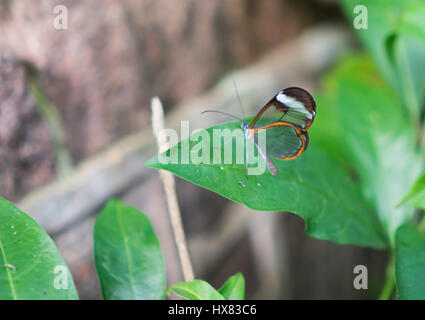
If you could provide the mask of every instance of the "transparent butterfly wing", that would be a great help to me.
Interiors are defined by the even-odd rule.
[[[283,122],[281,122],[276,125],[271,127],[266,127],[262,129],[256,129],[254,132],[254,141],[259,148],[269,157],[270,157],[282,160],[287,160],[294,159],[300,155],[307,147],[309,139],[307,132],[302,132],[297,128],[291,124]],[[266,139],[265,146],[263,145],[258,137],[260,130],[266,130]]]
[[[316,106],[313,98],[307,91],[301,88],[293,87],[281,91],[263,107],[257,115],[257,116],[251,124],[250,128],[258,128],[274,122],[282,121],[291,123],[295,125],[299,128],[305,131],[310,127],[314,119],[316,112]]]

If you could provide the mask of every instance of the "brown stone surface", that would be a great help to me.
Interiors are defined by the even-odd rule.
[[[26,85],[24,69],[18,65],[13,57],[3,54],[0,58],[0,196],[6,197],[13,200],[22,194],[22,190],[29,190],[45,183],[52,175],[54,166],[49,133],[46,126],[42,121]]]

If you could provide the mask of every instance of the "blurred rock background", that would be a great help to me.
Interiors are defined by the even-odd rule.
[[[229,75],[237,81],[244,103],[253,112],[278,89],[295,84],[315,91],[321,76],[346,49],[356,47],[355,40],[335,1],[303,0],[213,0],[207,1],[185,0],[91,0],[0,0],[0,196],[21,204],[54,238],[71,269],[81,298],[98,299],[100,295],[92,259],[92,225],[96,213],[110,195],[119,197],[141,209],[149,215],[161,240],[167,264],[169,284],[182,280],[168,222],[165,201],[157,173],[144,167],[144,161],[156,152],[150,130],[149,100],[157,94],[166,107],[170,126],[176,125],[180,119],[192,119],[197,126],[204,126],[198,112],[207,106],[234,106],[236,101]],[[282,298],[375,298],[383,277],[386,255],[380,252],[315,240],[305,236],[303,221],[292,214],[251,212],[243,206],[235,205],[215,194],[178,179],[178,192],[196,275],[218,286],[228,277],[240,270],[247,280],[248,297],[277,299]],[[64,139],[58,139],[32,87],[30,75],[35,78],[48,102],[58,115]],[[353,290],[353,269],[358,263],[369,266],[370,291]],[[53,7],[64,4],[68,10],[68,30],[56,30],[53,26]],[[70,173],[62,176],[57,151],[63,147],[71,162]]]

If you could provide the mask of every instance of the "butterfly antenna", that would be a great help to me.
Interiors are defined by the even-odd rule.
[[[242,113],[244,119],[246,118],[240,97],[237,85],[235,80],[233,78],[233,83],[235,90],[238,100]]]
[[[222,114],[226,115],[238,120],[243,120],[241,119],[240,118],[228,113],[216,110],[205,110],[200,113],[202,114],[210,112]]]

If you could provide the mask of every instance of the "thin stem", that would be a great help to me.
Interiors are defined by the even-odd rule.
[[[28,69],[28,77],[29,87],[35,99],[36,105],[43,119],[47,124],[53,144],[53,149],[55,153],[56,163],[56,171],[59,176],[66,176],[72,169],[72,162],[70,154],[65,143],[65,131],[62,125],[60,115],[56,108],[51,103],[47,97],[40,81],[35,71]]]
[[[379,300],[387,300],[391,299],[395,286],[395,275],[394,256],[393,252],[392,250],[390,257],[390,259],[387,266],[386,273],[386,280],[384,285],[379,296]]]
[[[187,246],[179,207],[176,193],[174,176],[169,172],[164,170],[160,170],[160,177],[163,183],[167,199],[168,208],[175,241],[179,256],[183,274],[185,282],[194,280],[194,274]],[[161,134],[165,127],[163,109],[161,102],[158,97],[154,97],[151,101],[152,119],[152,127],[154,135],[156,136],[159,152],[163,152],[169,148],[169,146],[165,139],[165,135]]]

